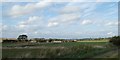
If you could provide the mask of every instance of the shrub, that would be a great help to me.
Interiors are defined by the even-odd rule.
[[[120,36],[115,36],[111,38],[109,42],[110,42],[117,46],[120,46]]]

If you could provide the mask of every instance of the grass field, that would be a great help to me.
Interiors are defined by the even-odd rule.
[[[107,52],[109,52],[113,50],[113,48],[109,46],[109,42],[105,41],[97,42],[99,41],[94,42],[96,41],[90,42],[86,41],[82,42],[84,41],[80,42],[75,42],[59,43],[24,43],[18,44],[14,43],[12,44],[8,43],[2,44],[3,49],[1,50],[3,50],[2,53],[2,57],[5,58],[91,58],[97,55],[98,55],[98,56],[103,54]]]
[[[86,45],[84,44],[91,45],[105,45],[109,42],[90,42],[92,41],[88,42],[89,41],[85,42],[87,41],[84,41],[80,42],[74,42],[60,43],[20,43],[22,44],[12,43],[13,44],[9,43],[2,44],[3,47],[9,47],[22,46],[26,46],[24,45],[28,46],[26,45],[31,46],[46,46],[50,47],[51,45],[51,47],[56,46],[73,46],[84,45],[82,44]]]
[[[106,39],[101,39],[103,40],[89,40],[77,41],[80,42],[108,42],[110,40]]]

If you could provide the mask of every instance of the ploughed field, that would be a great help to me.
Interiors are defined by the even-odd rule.
[[[112,57],[113,58],[117,58],[118,55],[116,51],[116,48],[107,41],[105,40],[94,41],[90,41],[86,40],[87,41],[72,42],[56,43],[3,43],[2,46],[2,58],[97,58],[95,57],[100,58],[102,58],[102,55],[109,55],[105,57],[108,58],[109,58],[108,56],[114,54]],[[113,53],[115,50],[115,54]]]

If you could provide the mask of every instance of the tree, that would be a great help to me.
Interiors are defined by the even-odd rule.
[[[24,41],[29,40],[27,38],[29,37],[26,35],[19,35],[19,37],[17,39],[20,41]]]
[[[117,46],[120,46],[120,36],[115,36],[111,38],[109,42],[110,42]]]
[[[49,41],[50,42],[52,42],[54,40],[50,38]]]

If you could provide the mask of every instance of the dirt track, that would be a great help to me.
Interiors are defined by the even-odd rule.
[[[98,55],[92,58],[118,58],[118,50],[113,50],[108,52],[107,52],[103,54]]]

